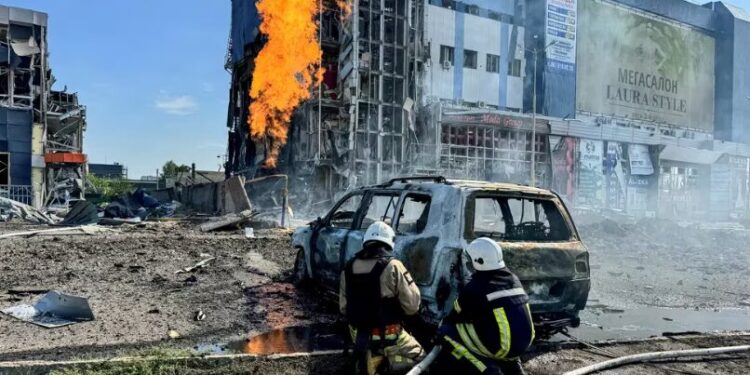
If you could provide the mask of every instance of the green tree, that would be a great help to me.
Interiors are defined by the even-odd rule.
[[[177,165],[174,161],[170,160],[165,163],[162,168],[162,178],[170,178],[177,177],[184,173],[190,172],[191,167],[184,165]]]
[[[127,193],[132,193],[135,189],[134,185],[121,178],[117,178],[111,179],[98,177],[90,174],[86,176],[87,186],[91,188],[93,192],[100,195],[103,200],[111,200]]]

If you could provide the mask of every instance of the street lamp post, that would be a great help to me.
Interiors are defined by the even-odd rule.
[[[534,62],[533,85],[532,114],[532,130],[531,153],[531,169],[530,186],[536,186],[536,117],[537,88],[538,54],[541,52],[545,52],[550,46],[554,45],[558,41],[552,41],[541,49],[537,48],[529,49],[525,50],[533,54]],[[539,35],[533,35],[535,47]]]

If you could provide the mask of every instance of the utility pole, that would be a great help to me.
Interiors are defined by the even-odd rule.
[[[538,38],[538,35],[533,35],[535,48],[525,50],[533,54],[534,62],[533,85],[532,114],[532,130],[531,153],[531,168],[530,185],[536,187],[536,162],[535,158],[536,154],[536,120],[537,84],[538,60],[538,54],[546,51],[550,46],[554,45],[558,41],[553,41],[545,46],[544,48],[540,49],[536,47]]]

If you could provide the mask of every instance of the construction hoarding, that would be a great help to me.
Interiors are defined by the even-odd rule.
[[[712,132],[714,119],[714,39],[701,32],[668,20],[603,0],[580,1],[579,12],[577,59],[577,110],[586,112],[610,114],[644,120],[666,123]]]

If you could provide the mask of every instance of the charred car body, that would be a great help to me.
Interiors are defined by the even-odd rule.
[[[529,296],[538,336],[549,336],[569,326],[578,326],[578,313],[586,304],[590,287],[588,252],[582,243],[566,207],[556,194],[547,190],[511,184],[467,181],[448,181],[440,177],[395,179],[385,184],[361,188],[344,196],[325,217],[317,219],[307,227],[298,229],[293,236],[293,244],[298,251],[295,269],[297,279],[314,281],[330,291],[337,292],[341,269],[361,248],[364,231],[374,221],[381,220],[391,225],[397,233],[394,254],[410,271],[421,290],[423,302],[421,317],[428,324],[436,324],[449,312],[460,287],[468,281],[472,272],[470,261],[463,251],[467,243],[478,237],[492,237],[502,246],[507,266],[520,278]]]

